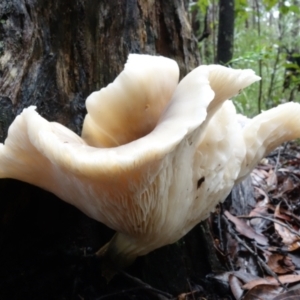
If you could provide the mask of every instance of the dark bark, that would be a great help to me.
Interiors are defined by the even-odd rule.
[[[291,89],[292,91],[296,90],[300,91],[300,53],[295,48],[291,51],[286,48],[286,59],[287,65],[285,68],[284,79],[283,88],[283,92],[287,89]],[[293,101],[293,96],[291,96],[294,93],[290,92],[290,97],[289,101]]]
[[[108,1],[83,0],[77,1],[41,1],[27,0],[19,1],[15,0],[11,1],[6,0],[0,3],[0,41],[1,45],[0,78],[1,96],[9,100],[13,105],[13,110],[16,115],[25,107],[36,104],[40,113],[49,120],[55,120],[65,125],[79,133],[82,119],[85,113],[84,102],[86,98],[91,92],[104,86],[111,82],[122,69],[129,53],[143,53],[164,55],[174,59],[179,63],[182,76],[200,63],[197,54],[197,45],[193,37],[187,19],[187,15],[182,1]]]
[[[224,65],[228,63],[232,59],[233,55],[234,30],[234,0],[219,0],[219,23],[218,36],[217,51],[217,55],[216,62]]]
[[[98,1],[92,0],[55,0],[51,1],[37,0],[2,0],[0,6],[0,137],[3,143],[9,125],[17,114],[30,105],[36,105],[38,112],[48,120],[62,123],[76,132],[80,133],[85,110],[85,99],[89,94],[113,81],[123,67],[129,53],[160,54],[175,59],[179,64],[182,76],[199,64],[197,45],[191,31],[186,12],[186,1],[157,0],[153,1],[135,0]],[[53,195],[30,185],[13,180],[1,179],[0,185],[0,299],[94,299],[118,289],[131,287],[132,283],[118,275],[108,285],[102,277],[99,263],[92,254],[107,242],[114,233],[100,223],[90,219],[73,207],[61,201]],[[190,290],[189,284],[198,283],[211,269],[208,257],[214,257],[210,247],[205,244],[200,224],[182,240],[176,244],[159,249],[137,260],[128,271],[157,288],[175,294]],[[147,292],[139,298],[148,300]]]

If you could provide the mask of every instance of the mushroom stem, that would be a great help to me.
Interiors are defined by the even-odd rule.
[[[134,243],[131,243],[129,238],[120,233],[116,233],[111,240],[102,247],[96,252],[96,256],[97,256],[105,261],[105,270],[110,269],[121,269],[128,266],[134,262],[138,255],[134,251]]]

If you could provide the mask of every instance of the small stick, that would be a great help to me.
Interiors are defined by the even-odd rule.
[[[292,233],[298,236],[299,237],[300,237],[300,233],[293,229],[288,225],[277,220],[273,218],[261,215],[257,216],[238,216],[238,218],[245,219],[249,219],[260,218],[268,220],[278,224],[285,228],[286,228]]]

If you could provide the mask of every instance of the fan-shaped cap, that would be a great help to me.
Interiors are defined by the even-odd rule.
[[[54,193],[63,200],[77,207],[89,216],[116,230],[118,233],[104,249],[121,265],[164,245],[175,242],[207,215],[217,202],[225,199],[238,175],[243,155],[245,151],[243,140],[239,130],[235,131],[236,120],[234,108],[230,102],[223,104],[225,100],[259,79],[251,70],[235,70],[219,66],[201,66],[192,71],[178,84],[178,68],[175,62],[165,58],[131,54],[124,70],[112,84],[98,92],[93,93],[87,100],[88,114],[85,119],[82,138],[60,124],[48,122],[35,111],[35,107],[29,107],[20,114],[11,126],[5,145],[0,145],[0,177],[10,177],[34,184]],[[220,166],[215,163],[218,158],[222,162]],[[231,164],[225,162],[229,156]],[[217,193],[211,193],[216,186]],[[215,171],[209,163],[214,163]],[[240,136],[238,142],[233,138]],[[216,147],[210,149],[209,144]],[[228,133],[234,133],[231,138]]]
[[[146,135],[154,129],[162,112],[170,100],[179,80],[179,68],[175,61],[162,57],[155,57],[148,55],[143,55],[131,54],[126,64],[123,72],[117,77],[115,81],[99,91],[93,93],[86,99],[86,105],[88,112],[83,125],[82,137],[89,145],[97,147],[113,147],[122,145],[128,143]]]

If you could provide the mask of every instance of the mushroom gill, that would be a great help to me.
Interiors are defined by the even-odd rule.
[[[300,105],[293,103],[286,104],[257,116],[242,128],[232,102],[227,99],[235,95],[242,89],[260,79],[250,70],[236,70],[215,65],[198,67],[178,83],[179,73],[177,63],[167,58],[136,54],[130,56],[123,72],[106,88],[92,94],[87,100],[88,113],[84,122],[82,138],[60,124],[49,122],[40,116],[33,106],[23,110],[10,127],[5,144],[0,144],[0,178],[14,178],[36,185],[53,193],[63,200],[75,206],[89,216],[117,231],[112,240],[97,253],[108,256],[119,266],[126,266],[138,256],[144,255],[155,249],[177,241],[212,211],[217,203],[224,200],[236,182],[246,176],[263,156],[284,141],[300,136]]]

